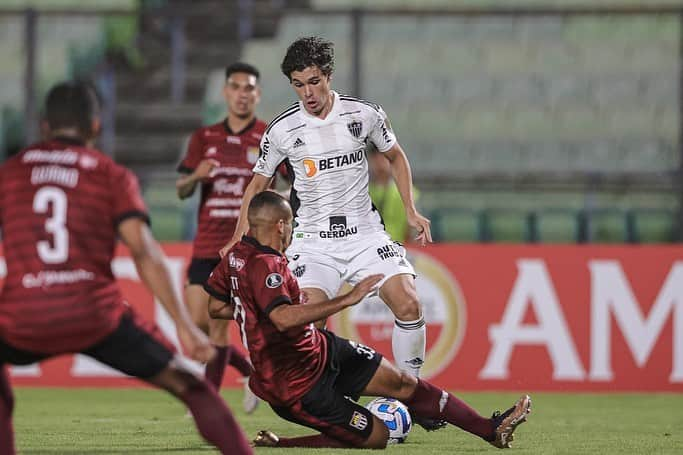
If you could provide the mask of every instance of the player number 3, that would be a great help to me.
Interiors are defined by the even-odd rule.
[[[38,241],[36,245],[38,254],[41,260],[47,264],[56,264],[65,262],[68,258],[69,246],[69,234],[66,227],[67,211],[67,197],[65,193],[62,189],[50,186],[46,186],[37,191],[33,200],[33,211],[37,214],[46,214],[51,206],[52,210],[52,215],[45,220],[45,230],[52,235],[52,242],[45,240]]]

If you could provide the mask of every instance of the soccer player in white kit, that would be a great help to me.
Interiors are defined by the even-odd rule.
[[[271,122],[261,141],[261,155],[254,168],[254,175],[244,194],[240,217],[232,239],[221,251],[222,255],[248,231],[246,211],[252,197],[267,188],[280,162],[286,162],[293,180],[290,200],[295,213],[292,244],[286,251],[290,267],[311,302],[323,301],[336,296],[343,282],[355,285],[366,276],[379,273],[385,276],[378,286],[379,297],[388,305],[395,317],[392,344],[394,359],[400,369],[418,376],[425,357],[426,331],[422,308],[416,292],[414,269],[405,257],[405,250],[391,239],[385,231],[380,215],[372,204],[368,190],[368,166],[365,150],[368,140],[391,162],[392,172],[406,209],[408,223],[418,231],[417,240],[423,245],[431,240],[430,221],[417,211],[414,203],[410,165],[390,126],[385,113],[379,105],[335,92],[330,87],[334,65],[333,44],[318,37],[305,37],[290,44],[281,66],[282,72],[288,78],[300,101],[291,105]]]

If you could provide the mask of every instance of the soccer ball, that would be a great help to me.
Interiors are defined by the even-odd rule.
[[[412,420],[407,407],[401,402],[392,398],[379,397],[369,402],[366,406],[373,414],[383,421],[389,430],[389,443],[403,443],[406,439],[409,432],[412,426]]]

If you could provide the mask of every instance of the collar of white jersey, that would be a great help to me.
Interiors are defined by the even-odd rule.
[[[333,95],[333,104],[332,108],[326,117],[322,119],[316,116],[310,114],[305,108],[303,101],[299,101],[300,110],[305,118],[310,121],[314,123],[321,124],[325,124],[330,122],[334,118],[341,107],[341,102],[339,94],[335,90],[330,90]]]

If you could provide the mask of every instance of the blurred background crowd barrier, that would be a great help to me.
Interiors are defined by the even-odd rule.
[[[678,2],[612,1],[591,2],[559,1],[437,1],[376,0],[370,3],[348,0],[196,0],[108,0],[89,2],[69,0],[2,0],[0,12],[0,161],[40,135],[39,108],[47,88],[64,78],[89,78],[96,81],[106,105],[100,147],[120,162],[133,168],[141,179],[156,235],[163,240],[185,240],[192,237],[195,203],[177,201],[174,185],[176,164],[190,133],[200,125],[219,121],[226,113],[221,95],[225,66],[239,58],[256,65],[262,72],[263,99],[257,114],[267,122],[295,98],[279,67],[286,47],[299,36],[319,34],[335,42],[337,59],[333,85],[338,91],[375,101],[384,107],[413,167],[420,209],[432,219],[435,240],[459,242],[599,242],[632,243],[677,242],[683,238],[683,175],[682,118],[683,8]]]

